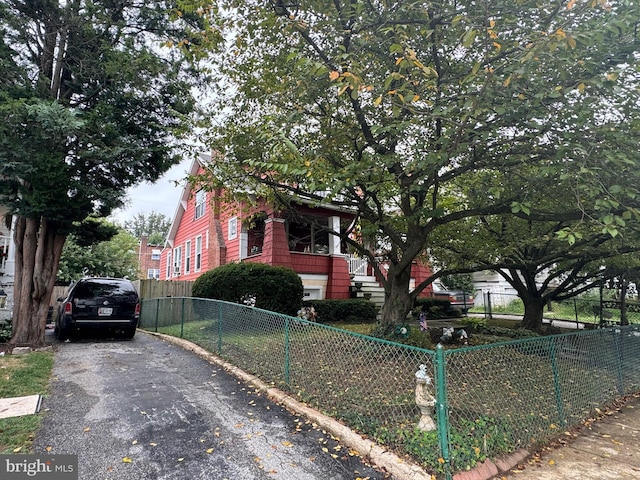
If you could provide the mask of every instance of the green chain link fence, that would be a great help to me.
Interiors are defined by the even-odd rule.
[[[481,346],[431,351],[373,338],[315,323],[242,305],[212,300],[173,297],[144,300],[139,327],[187,339],[344,423],[380,444],[412,457],[428,471],[449,478],[453,472],[467,469],[484,459],[511,452],[523,447],[534,447],[548,441],[589,416],[595,409],[623,395],[640,390],[640,326],[616,327]],[[422,413],[416,404],[416,374],[423,364],[434,381],[430,390],[436,401],[433,416],[438,429],[428,432],[416,428]]]

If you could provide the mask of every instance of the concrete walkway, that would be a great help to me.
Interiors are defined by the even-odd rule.
[[[496,480],[619,480],[640,479],[640,395],[635,395],[621,401],[617,406],[588,421],[579,429],[566,433],[556,444],[545,448],[540,453],[529,457],[508,471],[491,477]]]

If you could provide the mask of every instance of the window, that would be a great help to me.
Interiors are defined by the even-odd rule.
[[[259,212],[248,218],[246,222],[247,236],[246,248],[247,248],[247,256],[260,254],[262,251],[264,241],[265,227],[265,220],[268,216],[263,212]]]
[[[185,243],[185,274],[189,274],[191,270],[191,240],[187,240]]]
[[[151,255],[151,259],[154,260],[160,260],[161,256],[161,250],[157,249],[153,249]]]
[[[156,279],[156,280],[160,278],[160,269],[148,269],[147,276],[148,279]]]
[[[237,217],[233,217],[228,220],[228,240],[232,240],[237,238],[237,230],[238,222]]]
[[[167,255],[166,273],[166,277],[167,279],[171,277],[171,273],[172,266],[171,259],[172,257],[171,252],[168,252]]]
[[[307,218],[298,218],[289,221],[287,225],[289,246],[290,251],[310,253],[325,254],[329,254],[329,243],[328,222],[328,218],[311,217]]]
[[[174,261],[173,263],[174,267],[173,276],[178,276],[182,273],[180,267],[181,267],[182,259],[182,247],[180,246],[175,248],[173,253],[174,255]]]
[[[198,219],[204,216],[205,211],[206,199],[206,192],[203,190],[199,190],[195,195],[195,219]]]
[[[202,236],[197,236],[195,240],[195,271],[197,272],[201,270],[202,246]]]

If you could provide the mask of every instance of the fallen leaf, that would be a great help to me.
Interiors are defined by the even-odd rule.
[[[51,452],[52,451],[52,447],[51,446],[47,446],[45,450],[48,452]]]
[[[13,453],[17,453],[21,451],[22,447],[19,447],[15,449],[14,448]]]
[[[282,441],[281,444],[286,447],[291,447],[294,445],[290,442],[286,441]]]
[[[122,462],[125,463],[132,463],[132,459],[129,457],[123,457]]]
[[[88,432],[92,429],[90,427],[84,427],[83,432]]]
[[[139,442],[137,440],[133,440],[132,443],[132,445],[135,445]]]
[[[206,450],[206,453],[210,454],[214,452],[214,448],[210,448]]]
[[[177,461],[179,462],[183,462],[184,461],[184,457],[181,457],[180,459],[179,457]]]
[[[153,442],[152,441],[149,445],[154,447],[157,446],[157,443]]]
[[[549,460],[548,464],[551,465],[555,465],[555,461],[553,460]]]

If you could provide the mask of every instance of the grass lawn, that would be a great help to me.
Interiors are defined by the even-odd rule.
[[[39,394],[44,396],[48,393],[50,377],[53,363],[53,352],[34,352],[26,355],[10,355],[0,357],[0,398],[7,398]],[[41,423],[42,414],[21,416],[0,419],[0,454],[19,453],[32,453],[31,449],[33,438]]]

